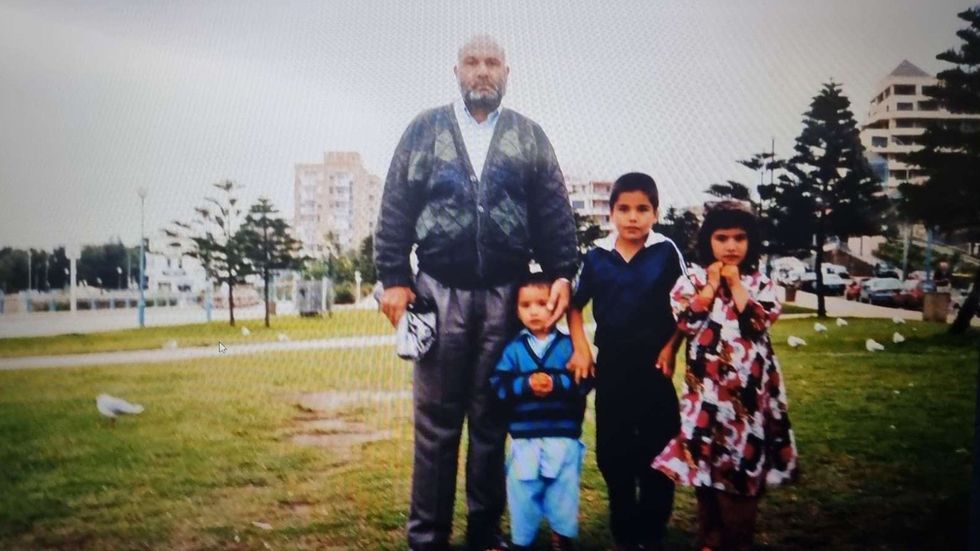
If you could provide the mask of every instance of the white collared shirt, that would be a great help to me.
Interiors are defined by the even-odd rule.
[[[459,126],[465,149],[469,156],[470,163],[477,178],[482,178],[483,169],[487,157],[497,121],[500,113],[500,107],[490,113],[485,121],[481,123],[477,122],[468,111],[463,101],[460,97],[453,105],[455,115]]]
[[[688,270],[683,255],[675,243],[669,238],[664,235],[651,230],[648,234],[644,244],[644,248],[663,242],[669,242],[675,249],[677,253],[682,274],[688,277]],[[614,251],[618,237],[618,233],[614,229],[606,237],[598,239],[594,242],[594,246],[609,251]]]

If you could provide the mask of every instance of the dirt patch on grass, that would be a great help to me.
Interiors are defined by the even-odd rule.
[[[294,418],[294,426],[289,435],[290,441],[297,445],[322,447],[329,449],[338,455],[341,460],[347,462],[355,459],[362,445],[369,443],[391,439],[395,435],[389,430],[377,430],[362,422],[346,419],[345,414],[359,407],[375,407],[379,404],[383,404],[410,399],[412,392],[348,391],[350,392],[329,391],[304,393],[297,397],[296,408],[308,415]]]
[[[357,406],[386,404],[393,402],[411,399],[412,395],[411,391],[376,391],[363,390],[359,391],[332,391],[301,393],[297,399],[297,407],[303,411],[321,413],[327,413],[350,409]]]
[[[279,505],[285,509],[298,516],[307,517],[313,512],[313,509],[316,504],[314,502],[300,499],[301,500],[288,500],[280,501]]]

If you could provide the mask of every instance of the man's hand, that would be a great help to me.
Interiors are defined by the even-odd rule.
[[[595,377],[595,365],[592,357],[591,350],[575,350],[565,368],[574,373],[574,379],[576,384],[580,384],[583,379]]]
[[[571,292],[571,285],[568,279],[561,278],[554,281],[551,287],[549,299],[547,305],[552,314],[548,322],[548,326],[553,326],[565,313],[570,302]]]
[[[397,326],[398,322],[407,309],[408,304],[414,302],[416,295],[408,286],[397,286],[395,287],[385,288],[380,303],[381,311],[388,319],[393,326]]]
[[[553,380],[551,376],[545,373],[539,372],[529,375],[529,384],[533,393],[538,397],[541,398],[548,396],[553,390]]]
[[[672,345],[672,343],[668,343],[661,351],[658,356],[655,365],[668,379],[673,377],[675,371],[676,355],[676,351]]]

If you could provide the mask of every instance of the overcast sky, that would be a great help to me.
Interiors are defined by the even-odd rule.
[[[135,245],[139,233],[138,187],[147,187],[147,226],[149,233],[176,218],[187,219],[215,180],[230,179],[244,185],[245,200],[267,195],[291,219],[294,164],[319,161],[326,150],[359,150],[369,170],[384,178],[393,148],[405,126],[420,110],[451,101],[459,94],[452,72],[457,47],[475,32],[490,32],[507,48],[511,74],[505,104],[539,122],[550,137],[566,174],[608,179],[633,169],[650,172],[660,184],[664,206],[699,203],[705,186],[728,179],[754,180],[736,161],[775,144],[778,155],[790,149],[810,100],[831,77],[842,84],[860,123],[878,82],[905,58],[932,74],[944,68],[935,55],[959,43],[954,31],[966,25],[955,14],[971,5],[965,1],[674,1],[623,3],[597,11],[592,2],[166,2],[114,1],[57,2],[0,0],[0,244],[49,248],[73,239],[89,244],[117,237]]]

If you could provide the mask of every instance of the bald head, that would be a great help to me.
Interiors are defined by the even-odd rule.
[[[493,37],[487,34],[479,34],[472,37],[459,48],[457,56],[457,63],[462,62],[466,55],[472,54],[481,55],[491,54],[499,58],[502,63],[506,64],[506,55],[505,51]]]
[[[506,64],[505,51],[490,35],[483,34],[474,36],[459,48],[457,63],[454,69],[463,99],[470,114],[477,120],[481,122],[486,119],[489,113],[497,109],[505,93],[509,68]]]

